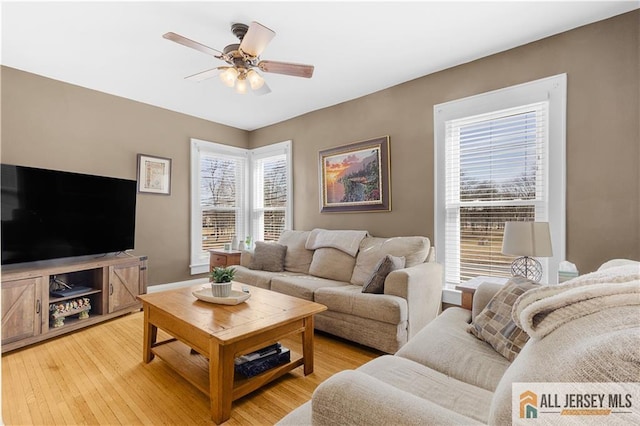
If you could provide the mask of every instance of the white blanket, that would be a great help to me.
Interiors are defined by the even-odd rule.
[[[517,325],[528,333],[531,337],[542,338],[563,324],[574,319],[600,311],[618,306],[638,305],[640,319],[640,268],[636,265],[628,265],[595,272],[581,276],[556,286],[545,286],[527,291],[515,302],[512,313],[513,318]]]
[[[310,232],[305,245],[305,249],[313,250],[321,248],[335,248],[355,257],[359,249],[361,241],[368,235],[368,231],[358,230],[333,230],[315,229]]]

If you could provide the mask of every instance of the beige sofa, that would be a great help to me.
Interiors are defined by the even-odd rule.
[[[315,425],[484,424],[503,425],[512,423],[512,382],[640,382],[640,263],[631,261],[614,261],[603,265],[598,271],[555,286],[546,286],[527,291],[518,298],[513,308],[513,317],[531,337],[512,363],[499,354],[488,344],[468,332],[469,322],[479,314],[502,286],[488,283],[481,284],[474,297],[473,312],[458,308],[449,308],[423,329],[394,355],[383,355],[354,370],[343,371],[331,377],[317,388],[311,400],[281,420],[280,425]],[[624,424],[639,424],[640,409],[622,419]],[[601,418],[601,422],[615,422],[614,418]]]
[[[324,304],[329,309],[315,317],[315,328],[388,353],[394,353],[440,312],[442,286],[441,288],[442,267],[434,261],[434,252],[427,237],[405,237],[383,238],[370,236],[366,231],[340,231],[316,229],[310,231],[284,231],[278,243],[286,248],[282,272],[277,266],[269,271],[255,266],[255,253],[244,250],[233,280]],[[372,275],[379,261],[387,255],[404,258],[405,267],[391,272],[385,277],[383,294],[362,293],[363,285]]]

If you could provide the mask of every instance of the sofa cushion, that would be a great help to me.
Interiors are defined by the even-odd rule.
[[[354,268],[355,262],[355,258],[348,254],[340,250],[333,248],[320,248],[315,250],[309,270],[309,274],[326,279],[341,281],[348,283]]]
[[[499,353],[510,361],[513,361],[529,338],[528,334],[515,324],[511,314],[513,306],[518,298],[528,290],[539,287],[537,283],[522,277],[512,277],[493,297],[487,305],[467,328],[469,332],[488,343]]]
[[[396,324],[407,320],[407,313],[408,309],[406,300],[402,298],[395,296],[379,294],[362,293],[362,289],[360,286],[348,285],[343,286],[321,287],[316,290],[314,298],[315,301],[324,305],[331,311],[339,312],[365,318],[374,319],[378,321]]]
[[[303,231],[285,230],[282,233],[278,241],[279,244],[286,245],[287,249],[284,262],[284,269],[287,271],[299,273],[308,274],[313,255],[313,250],[309,250],[305,248],[305,244],[309,235],[310,231]]]
[[[300,298],[312,301],[314,301],[314,293],[318,288],[325,287],[329,287],[346,286],[345,282],[333,280],[307,275],[290,275],[288,276],[282,276],[274,277],[271,281],[271,290],[281,293]]]
[[[273,272],[280,272],[284,271],[284,262],[287,249],[287,246],[272,242],[268,242],[257,241],[249,268],[255,270],[261,270]]]
[[[285,271],[283,272],[273,272],[258,270],[253,270],[243,266],[239,265],[233,267],[237,270],[234,276],[234,281],[235,281],[266,289],[271,289],[271,281],[273,277],[295,276],[300,274]]]
[[[442,373],[410,360],[400,357],[386,355],[372,360],[361,366],[357,370],[393,386],[393,387],[432,402],[442,407],[484,423],[488,420],[493,393],[485,389],[480,388],[448,376]]]
[[[408,341],[395,355],[413,360],[453,378],[482,388],[491,391],[495,390],[503,375],[511,363],[498,353],[487,343],[478,339],[465,330],[471,317],[471,312],[461,308],[453,307],[445,310]]]
[[[419,236],[383,238],[367,236],[361,242],[352,275],[350,277],[350,283],[356,285],[363,285],[366,280],[371,276],[377,264],[382,258],[388,254],[398,257],[405,257],[405,267],[411,267],[424,262],[428,255],[430,247],[430,242],[428,238]]]
[[[397,257],[390,255],[386,255],[379,261],[370,277],[365,282],[362,288],[363,293],[384,294],[384,285],[387,275],[393,271],[404,268],[405,262],[405,257]]]

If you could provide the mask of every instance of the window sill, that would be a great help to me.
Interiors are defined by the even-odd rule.
[[[456,290],[452,287],[446,286],[443,290],[442,295],[442,302],[444,303],[461,306],[462,302],[461,291]]]
[[[202,264],[190,265],[191,276],[192,275],[204,274],[209,272],[209,265],[207,262],[206,264]]]

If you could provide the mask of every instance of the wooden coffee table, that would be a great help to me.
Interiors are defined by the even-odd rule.
[[[144,325],[143,360],[147,364],[157,355],[202,392],[210,396],[212,419],[217,425],[229,419],[233,401],[298,367],[303,365],[305,376],[313,372],[313,315],[326,310],[324,305],[255,287],[249,286],[251,296],[246,302],[231,306],[202,302],[192,295],[193,290],[199,290],[203,285],[137,296],[144,306]],[[291,361],[271,369],[251,378],[234,379],[234,360],[237,356],[248,353],[274,343],[281,339],[296,334],[302,335],[302,354],[291,353]],[[158,328],[171,335],[172,339],[156,342]],[[200,356],[191,354],[191,348],[208,358],[208,363]],[[234,284],[233,289],[241,291],[240,284]]]

